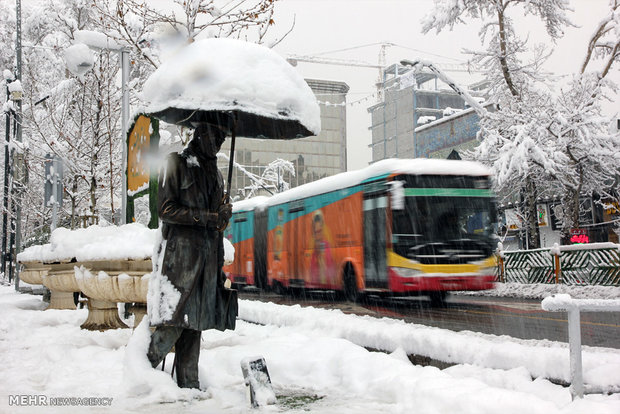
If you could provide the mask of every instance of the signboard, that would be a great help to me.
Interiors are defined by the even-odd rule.
[[[570,232],[570,239],[571,243],[576,244],[582,244],[589,243],[589,237],[586,229],[581,229],[577,228],[579,229],[571,229]]]
[[[62,207],[63,197],[63,164],[62,159],[55,155],[46,154],[44,164],[45,177],[44,184],[44,206],[49,207],[56,203],[60,207]]]
[[[132,196],[141,191],[148,189],[150,175],[150,171],[148,163],[148,156],[150,149],[150,118],[140,115],[136,121],[129,135],[128,144],[127,176],[128,182],[127,184],[128,194]]]
[[[538,205],[537,206],[537,215],[538,223],[539,227],[545,227],[549,226],[549,215],[548,211],[547,206],[546,204],[540,204]]]
[[[407,72],[400,76],[400,90],[405,89],[416,85],[415,70],[411,70]]]
[[[510,230],[517,230],[521,228],[522,226],[522,219],[517,210],[515,209],[506,209],[505,211],[506,225],[507,229]]]
[[[620,205],[617,201],[613,201],[604,204],[604,212],[606,215],[613,216],[620,214]]]

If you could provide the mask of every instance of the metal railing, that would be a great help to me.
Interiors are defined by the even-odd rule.
[[[602,311],[616,312],[620,312],[620,300],[586,299],[572,299],[568,294],[558,294],[544,299],[541,304],[543,310],[555,312],[560,311],[564,311],[568,313],[568,327],[569,341],[570,363],[570,391],[573,398],[582,398],[584,394],[581,347],[580,311],[589,311],[604,312]]]
[[[500,251],[500,256],[498,272],[498,279],[502,282],[531,283],[561,283],[569,285],[593,285],[620,286],[620,245],[612,243],[594,243],[582,245],[556,246],[542,249],[519,251]]]

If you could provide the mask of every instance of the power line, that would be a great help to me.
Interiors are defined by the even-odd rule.
[[[329,51],[316,53],[311,54],[311,55],[316,56],[328,54],[336,53],[353,50],[367,47],[371,46],[382,45],[393,45],[392,43],[388,42],[376,42],[368,44],[362,45],[349,47],[347,48]]]
[[[460,59],[431,52],[405,46],[391,42],[384,41],[382,42],[376,42],[339,49],[321,52],[313,53],[309,55],[314,56],[318,56],[349,51],[378,45],[383,46],[393,46],[413,51],[417,53],[421,53],[427,55],[452,60],[461,63],[465,63],[464,59]]]
[[[409,47],[400,45],[398,44],[391,44],[394,46],[413,51],[419,53],[427,54],[428,55],[453,60],[462,64],[466,62],[464,60],[451,57],[438,54]]]

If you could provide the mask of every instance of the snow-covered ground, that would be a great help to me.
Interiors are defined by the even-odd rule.
[[[46,310],[40,296],[15,293],[13,286],[0,286],[0,413],[43,412],[124,412],[153,413],[182,411],[190,413],[297,412],[330,413],[538,413],[620,413],[620,394],[593,394],[572,402],[568,389],[550,382],[546,378],[568,378],[568,350],[566,344],[548,341],[524,341],[508,337],[449,331],[391,320],[343,314],[339,311],[278,305],[244,300],[240,301],[240,320],[235,331],[204,331],[200,367],[201,391],[178,389],[169,374],[173,356],[168,357],[165,372],[152,370],[143,354],[148,338],[148,327],[92,332],[78,328],[86,317],[86,310]],[[277,404],[254,410],[249,407],[239,362],[253,356],[263,356],[266,360],[278,399]],[[617,388],[620,384],[620,351],[616,349],[584,347],[584,376],[588,384],[604,388]],[[424,353],[458,363],[444,370],[412,365],[407,358],[408,353]],[[111,406],[50,406],[52,397],[101,398],[90,402],[107,402],[111,398]],[[9,405],[14,395],[35,396],[48,405],[32,406]],[[387,352],[370,352],[364,347],[379,349]]]
[[[556,294],[568,294],[575,299],[620,299],[620,287],[614,286],[586,285],[588,286],[574,286],[562,284],[528,284],[512,283],[497,283],[494,289],[481,291],[458,292],[459,295],[470,295],[504,297],[524,298],[533,299],[541,299]]]

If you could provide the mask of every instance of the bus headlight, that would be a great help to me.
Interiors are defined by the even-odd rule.
[[[407,278],[411,278],[420,276],[424,273],[421,271],[416,269],[399,267],[391,267],[391,270],[395,272],[398,276]]]

